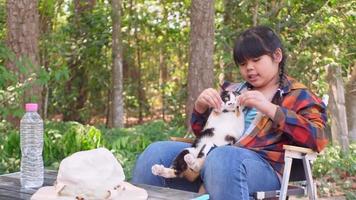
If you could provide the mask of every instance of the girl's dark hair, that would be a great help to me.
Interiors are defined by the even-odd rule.
[[[238,38],[235,43],[233,51],[233,55],[236,65],[240,64],[247,61],[247,60],[259,57],[263,55],[270,55],[273,59],[273,54],[277,48],[280,48],[282,52],[282,59],[279,65],[279,88],[281,89],[283,82],[285,70],[286,55],[280,39],[277,35],[271,28],[264,26],[255,26],[244,31]],[[280,94],[283,91],[279,90]]]

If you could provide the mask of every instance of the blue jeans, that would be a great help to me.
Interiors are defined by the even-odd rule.
[[[205,188],[209,194],[211,200],[235,200],[242,200],[249,199],[250,195],[257,191],[262,191],[275,190],[280,188],[280,182],[278,177],[268,162],[263,159],[256,153],[250,150],[233,146],[223,146],[213,149],[208,155],[201,171],[201,179],[203,180]],[[200,179],[194,182],[190,182],[182,178],[166,179],[152,174],[151,167],[155,164],[160,164],[169,167],[174,159],[182,149],[190,146],[190,144],[180,142],[166,141],[153,143],[147,147],[145,151],[139,156],[134,169],[132,183],[141,183],[190,191],[197,192],[201,184]]]

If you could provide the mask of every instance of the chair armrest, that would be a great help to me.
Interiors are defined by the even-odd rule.
[[[317,157],[318,153],[309,148],[300,147],[296,146],[287,145],[283,145],[284,151],[285,149],[285,160],[286,158],[286,157],[300,159],[306,158],[311,161],[314,161]]]
[[[190,138],[176,137],[170,137],[170,140],[175,141],[189,143],[193,143],[194,139]]]
[[[313,149],[301,147],[297,146],[287,145],[283,145],[283,149],[296,152],[301,153],[308,154],[315,153],[317,153],[312,150]]]

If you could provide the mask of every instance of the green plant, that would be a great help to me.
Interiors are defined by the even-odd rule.
[[[171,136],[181,136],[185,134],[185,128],[172,126],[160,120],[128,128],[109,129],[103,128],[99,129],[93,126],[85,125],[75,122],[52,122],[50,121],[45,123],[44,145],[43,153],[45,168],[57,169],[61,160],[75,152],[83,150],[87,150],[101,147],[105,147],[111,150],[119,161],[123,166],[127,179],[132,178],[132,169],[138,155],[150,144],[156,141],[162,140],[166,140]],[[0,155],[0,174],[17,171],[19,170],[21,156],[19,147],[20,139],[18,130],[6,122],[0,122],[0,149],[2,153]]]
[[[356,143],[352,143],[354,144],[350,144],[350,151],[348,152],[342,152],[340,146],[328,146],[313,164],[313,174],[317,177],[319,178],[334,172],[336,170],[342,173],[345,173],[349,175],[355,175],[356,173]]]
[[[43,154],[45,166],[52,169],[57,169],[58,166],[61,160],[75,152],[85,150],[97,148],[103,146],[103,142],[101,132],[100,130],[92,126],[84,125],[74,122],[46,122],[45,126],[44,141],[44,147]],[[7,173],[17,171],[19,171],[21,154],[20,147],[20,140],[19,131],[8,123],[4,121],[0,123],[0,148],[1,152],[0,157],[0,173]]]
[[[317,180],[318,184],[318,191],[321,196],[327,196],[340,195],[340,193],[345,194],[348,198],[353,199],[352,196],[355,196],[355,193],[351,192],[353,188],[353,183],[355,179],[356,173],[356,143],[352,143],[354,144],[350,144],[350,148],[349,152],[343,152],[339,146],[333,146],[329,145],[316,160],[313,165],[313,173]]]
[[[127,179],[131,179],[132,175],[132,170],[137,157],[148,145],[156,141],[164,140],[168,140],[170,136],[183,136],[185,133],[185,128],[172,126],[169,124],[161,120],[157,120],[152,122],[128,128],[107,129],[103,128],[101,129],[103,133],[106,147],[112,150],[112,151],[123,166]]]
[[[17,171],[19,170],[20,158],[19,137],[19,134],[17,130],[13,128],[13,126],[9,123],[5,121],[0,122],[0,174],[6,172],[6,173],[10,172]]]

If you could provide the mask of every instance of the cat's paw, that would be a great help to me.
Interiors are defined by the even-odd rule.
[[[196,162],[196,159],[192,154],[188,153],[190,154],[186,154],[184,157],[184,159],[188,166],[190,167],[194,166]]]
[[[153,174],[157,176],[161,176],[163,174],[165,167],[162,165],[154,164],[156,165],[153,165],[151,169],[152,173]]]

